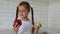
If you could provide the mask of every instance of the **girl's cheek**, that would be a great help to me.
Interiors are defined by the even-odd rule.
[[[27,12],[23,14],[27,16],[29,14]]]
[[[28,12],[21,12],[23,13],[19,12],[18,15],[20,16],[24,15],[22,16],[28,16]]]
[[[21,16],[21,12],[19,12],[18,15]]]
[[[25,16],[27,14],[24,12],[21,14]]]

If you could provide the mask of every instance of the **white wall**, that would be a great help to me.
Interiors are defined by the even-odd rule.
[[[59,28],[60,30],[60,0],[25,0],[29,2],[34,9],[34,15],[35,23],[37,21],[41,22],[42,26],[43,27],[39,30],[41,31],[45,31],[56,32],[60,32]],[[15,17],[15,13],[16,7],[22,0],[17,0],[19,1],[15,0],[0,0],[0,30],[3,29],[12,29],[12,24]],[[31,16],[30,14],[29,19]]]
[[[49,8],[48,17],[48,21],[49,25],[48,23],[50,31],[52,32],[52,31],[56,32],[60,32],[60,0],[50,0],[49,3]]]
[[[12,25],[12,22],[14,18],[15,14],[15,10],[16,6],[15,8],[16,4],[16,3],[12,1],[13,2],[5,0],[0,0],[0,29],[10,29]]]
[[[21,1],[21,0],[16,1],[18,0],[0,0],[0,29],[11,29],[12,28],[12,24],[15,17],[15,13],[16,7]],[[25,0],[29,2],[34,9],[34,14],[35,22],[38,21],[42,23],[42,28],[46,28],[47,27],[48,29],[48,0]],[[30,15],[30,17],[31,17],[31,16]]]

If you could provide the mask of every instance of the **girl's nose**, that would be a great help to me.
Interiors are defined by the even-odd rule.
[[[21,15],[23,13],[21,10]]]

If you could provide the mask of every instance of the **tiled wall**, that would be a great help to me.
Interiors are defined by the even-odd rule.
[[[17,3],[5,0],[1,0],[0,3],[0,26],[1,28],[0,29],[7,29],[5,28],[9,29],[12,25],[12,22],[14,18],[15,14],[15,10],[16,6],[15,8],[16,4]]]
[[[60,23],[60,1],[58,0],[25,0],[28,1],[30,3],[34,10],[34,15],[35,23],[37,21],[41,22],[42,26],[42,30],[44,28],[52,28],[52,30],[56,28],[57,29],[59,30],[60,26],[59,27]],[[11,29],[12,27],[13,21],[15,17],[15,13],[16,7],[22,0],[17,0],[19,1],[15,0],[0,0],[0,29]],[[31,15],[29,15],[30,20],[31,19]]]
[[[21,1],[20,0],[16,1],[18,0],[1,0],[0,3],[0,26],[1,28],[0,29],[8,29],[12,28],[12,24],[15,17],[15,13],[16,7]],[[43,27],[48,27],[48,19],[47,21],[48,17],[48,1],[46,0],[47,1],[43,0],[34,0],[30,1],[32,0],[27,0],[31,5],[32,6],[34,10],[34,14],[35,22],[37,21],[41,22]],[[28,17],[31,18],[31,15]]]
[[[49,29],[52,29],[50,30],[54,31],[52,30],[57,31],[59,32],[60,30],[60,0],[50,0],[49,3],[49,8],[48,17]]]

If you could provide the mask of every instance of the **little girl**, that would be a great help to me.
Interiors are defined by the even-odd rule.
[[[33,9],[28,2],[25,1],[23,1],[17,6],[17,10],[16,10],[16,19],[15,20],[19,20],[17,19],[19,15],[21,18],[20,20],[21,20],[22,24],[21,25],[17,25],[17,23],[13,26],[13,34],[38,34],[38,30],[40,28],[37,27],[32,25],[34,25],[34,22],[33,22],[33,17],[32,17],[32,20],[31,20],[28,18],[28,15],[30,13],[30,10],[31,10],[31,12],[33,12]],[[32,16],[33,16],[33,15]]]

